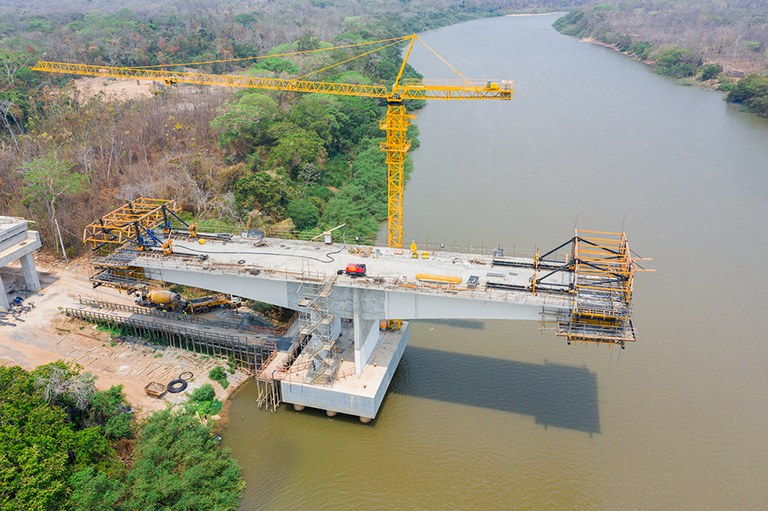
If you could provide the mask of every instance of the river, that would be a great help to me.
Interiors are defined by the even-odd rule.
[[[611,50],[558,34],[551,26],[556,15],[529,17],[503,17],[469,22],[421,34],[424,40],[468,77],[515,80],[516,96],[512,102],[434,102],[417,113],[422,146],[413,153],[415,169],[405,189],[405,239],[548,249],[571,237],[574,228],[627,231],[633,250],[653,260],[657,273],[638,274],[633,314],[640,338],[625,350],[579,345],[570,346],[533,322],[470,321],[414,322],[408,347],[377,419],[367,427],[352,419],[281,409],[276,415],[254,408],[255,386],[246,386],[231,403],[231,422],[222,436],[241,464],[247,483],[241,509],[764,509],[768,494],[764,468],[768,453],[768,341],[762,322],[767,310],[768,278],[761,259],[768,257],[768,123],[725,103],[718,94],[693,87],[684,87]],[[416,47],[410,61],[427,78],[453,78],[452,72],[427,52]]]

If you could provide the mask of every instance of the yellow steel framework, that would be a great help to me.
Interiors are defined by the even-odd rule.
[[[135,239],[137,225],[146,229],[152,229],[161,224],[165,219],[165,211],[171,211],[175,212],[180,209],[175,200],[148,198],[138,198],[101,217],[97,222],[92,223],[85,227],[83,237],[83,242],[91,245],[94,249],[108,244],[121,245],[127,241]]]
[[[413,117],[406,112],[404,100],[511,100],[513,96],[512,81],[468,80],[452,68],[461,79],[452,81],[446,80],[431,83],[423,80],[406,80],[402,79],[414,42],[418,40],[434,53],[415,33],[406,37],[341,46],[345,48],[381,43],[387,43],[380,47],[339,63],[328,66],[315,72],[319,72],[401,42],[408,42],[408,47],[399,72],[392,86],[353,84],[306,80],[302,79],[309,74],[295,79],[269,78],[229,75],[222,75],[144,68],[111,67],[43,61],[39,61],[32,69],[36,71],[123,79],[152,80],[170,84],[182,83],[308,93],[317,93],[387,99],[388,106],[386,117],[380,124],[380,128],[386,132],[386,138],[380,149],[385,152],[388,169],[388,246],[399,248],[403,246],[403,212],[404,168],[405,156],[410,146],[406,131]],[[296,54],[317,52],[321,50],[294,53]],[[334,50],[326,48],[321,51]],[[225,60],[207,62],[221,62]]]
[[[625,233],[584,230],[576,230],[572,243],[573,283],[574,303],[567,321],[560,321],[558,335],[564,336],[570,341],[613,343],[623,345],[627,341],[634,341],[636,337],[631,315],[631,303],[635,273],[638,267],[632,256]]]

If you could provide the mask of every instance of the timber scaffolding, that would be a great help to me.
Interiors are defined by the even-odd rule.
[[[82,320],[113,328],[128,329],[128,334],[170,346],[212,356],[225,357],[233,361],[237,365],[251,372],[257,372],[271,355],[277,351],[277,340],[266,337],[279,334],[278,330],[271,329],[260,336],[236,335],[214,330],[205,321],[188,315],[164,312],[119,304],[89,300],[81,300],[81,308],[67,308],[63,311],[68,317]]]

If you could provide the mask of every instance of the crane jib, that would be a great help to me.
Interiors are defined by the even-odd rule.
[[[386,132],[386,139],[380,144],[380,148],[386,155],[388,174],[387,208],[388,212],[388,246],[399,248],[403,246],[403,215],[404,166],[407,152],[411,145],[406,132],[414,116],[406,113],[404,100],[511,100],[514,94],[512,81],[471,81],[453,69],[461,79],[433,81],[403,78],[406,56],[397,78],[392,86],[339,83],[307,80],[211,74],[143,68],[113,67],[43,61],[39,61],[31,70],[43,72],[124,79],[149,80],[171,85],[180,83],[307,93],[313,93],[386,99],[388,104],[386,118],[380,122],[380,128]],[[410,36],[409,50],[418,36]]]

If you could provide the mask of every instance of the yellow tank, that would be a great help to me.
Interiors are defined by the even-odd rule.
[[[420,273],[416,275],[416,280],[426,282],[444,283],[453,284],[459,284],[462,282],[462,278],[458,276],[443,275],[431,274],[424,274]]]
[[[149,292],[146,296],[146,300],[152,303],[160,305],[168,305],[177,303],[181,300],[179,294],[166,290],[154,290]]]

